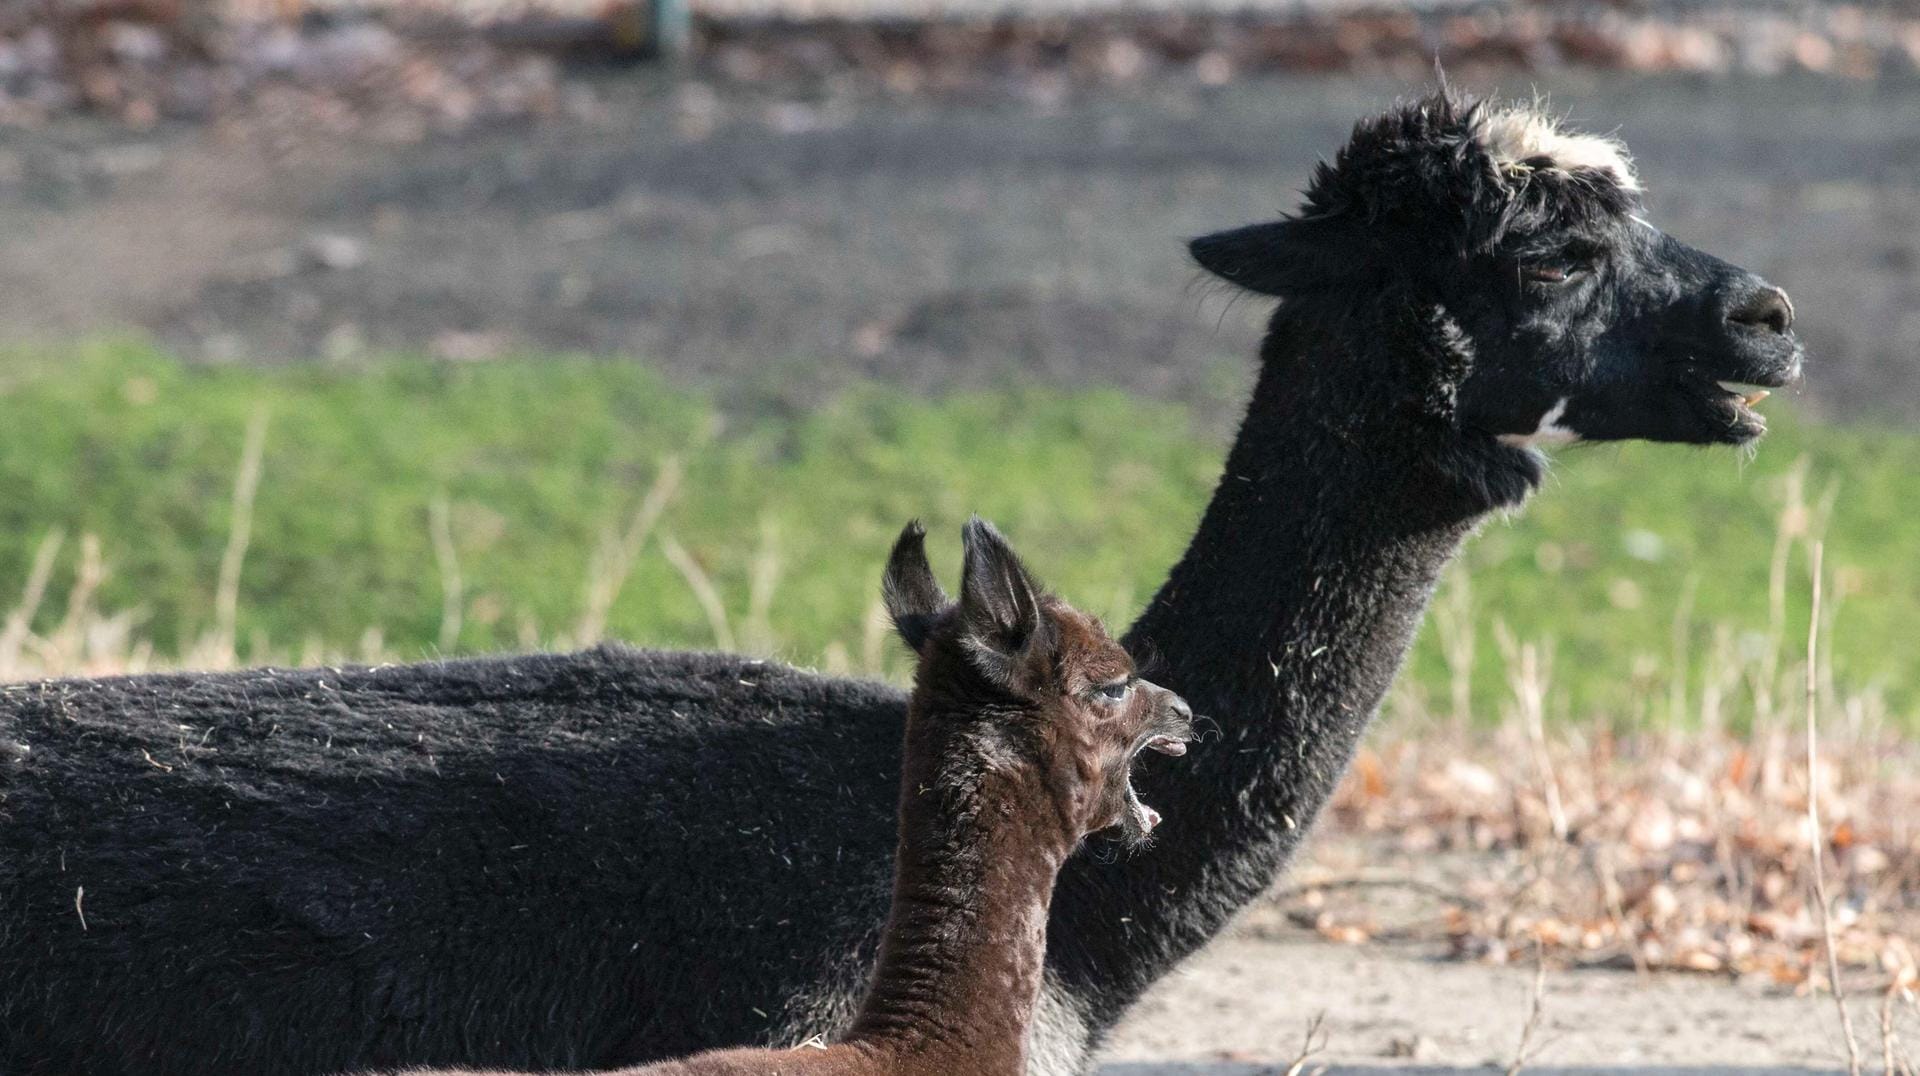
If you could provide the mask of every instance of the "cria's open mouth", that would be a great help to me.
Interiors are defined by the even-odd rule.
[[[1144,748],[1162,754],[1175,757],[1184,756],[1187,751],[1187,743],[1186,739],[1163,734],[1154,736],[1144,744]]]
[[[1126,809],[1122,827],[1128,842],[1140,842],[1148,838],[1160,823],[1161,817],[1158,812],[1141,801],[1130,779],[1125,784],[1125,799]]]
[[[1160,814],[1140,799],[1131,779],[1131,767],[1144,750],[1172,757],[1184,756],[1194,733],[1191,720],[1184,712],[1184,705],[1179,711],[1169,707],[1135,739],[1128,757],[1128,776],[1124,785],[1125,810],[1121,826],[1129,843],[1138,843],[1150,836],[1161,820]]]

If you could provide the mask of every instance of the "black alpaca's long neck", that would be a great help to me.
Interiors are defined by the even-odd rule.
[[[925,1071],[966,1071],[985,1075],[1020,1072],[1026,1031],[1039,994],[1044,960],[1044,930],[1057,872],[1076,842],[1057,825],[1058,812],[1027,775],[982,772],[979,766],[942,766],[940,761],[968,753],[936,734],[917,735],[918,712],[909,717],[900,811],[901,824],[893,902],[883,935],[873,985],[847,1038],[882,1050],[911,1054]]]
[[[1220,931],[1234,912],[1271,885],[1335,786],[1406,653],[1440,572],[1489,505],[1483,483],[1443,481],[1419,454],[1432,428],[1397,431],[1396,411],[1420,393],[1375,383],[1392,371],[1423,368],[1423,361],[1361,361],[1370,346],[1324,322],[1291,321],[1283,310],[1264,345],[1262,374],[1218,489],[1188,550],[1124,641],[1161,681],[1219,726],[1220,738],[1205,737],[1182,762],[1136,775],[1141,796],[1165,817],[1149,851],[1113,865],[1078,856],[1062,871],[1052,920],[1058,934],[1049,958],[1094,1033],[1110,1025],[1149,984]]]

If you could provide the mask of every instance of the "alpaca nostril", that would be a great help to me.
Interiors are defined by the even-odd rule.
[[[1784,290],[1776,286],[1769,286],[1756,293],[1726,315],[1729,321],[1755,329],[1765,328],[1783,336],[1791,328],[1794,318],[1794,311],[1791,302]]]

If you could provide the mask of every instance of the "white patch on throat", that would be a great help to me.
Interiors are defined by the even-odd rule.
[[[1621,189],[1634,193],[1642,189],[1625,146],[1614,138],[1565,131],[1550,117],[1529,107],[1487,111],[1478,117],[1476,135],[1504,173],[1535,167],[1523,163],[1541,157],[1553,161],[1551,166],[1563,170],[1588,169],[1609,175]]]
[[[1571,443],[1580,439],[1580,434],[1571,428],[1560,425],[1570,401],[1570,397],[1562,397],[1542,416],[1534,432],[1523,434],[1500,434],[1497,439],[1503,444],[1514,447],[1528,448],[1549,445],[1561,445]]]

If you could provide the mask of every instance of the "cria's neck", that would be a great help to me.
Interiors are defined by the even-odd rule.
[[[917,702],[909,722],[900,811],[901,825],[893,900],[872,989],[846,1041],[913,1057],[924,1070],[1016,1075],[1024,1070],[1024,1041],[1041,986],[1046,924],[1055,878],[1075,842],[1027,766],[991,773],[950,744],[938,746],[922,727]]]

